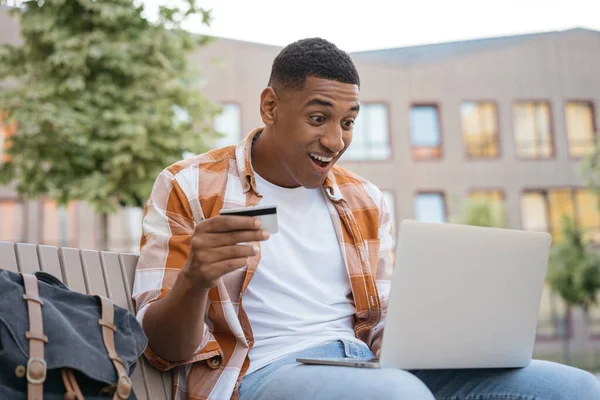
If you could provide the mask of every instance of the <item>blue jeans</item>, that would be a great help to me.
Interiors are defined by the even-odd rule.
[[[528,367],[517,369],[446,370],[432,370],[408,371],[393,369],[376,369],[296,364],[295,357],[351,357],[367,359],[374,357],[367,346],[348,342],[337,341],[326,345],[306,350],[283,358],[245,377],[240,386],[240,400],[315,399],[434,400],[600,400],[600,385],[593,375],[585,371],[555,363],[542,361],[533,361]]]

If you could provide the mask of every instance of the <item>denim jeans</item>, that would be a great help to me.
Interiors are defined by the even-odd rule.
[[[367,346],[350,342],[336,341],[323,346],[309,349],[283,358],[245,377],[240,386],[240,400],[311,399],[340,399],[447,400],[600,400],[600,385],[593,375],[585,371],[555,363],[535,360],[526,368],[512,369],[433,370],[408,371],[393,369],[376,369],[330,366],[304,365],[295,362],[296,357],[350,357],[368,359],[374,357]]]

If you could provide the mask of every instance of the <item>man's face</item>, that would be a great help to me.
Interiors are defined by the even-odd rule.
[[[273,126],[276,134],[273,139],[278,158],[292,186],[303,186],[307,188],[315,188],[322,185],[330,170],[351,143],[353,126],[359,110],[359,86],[320,78],[309,77],[301,90],[287,90],[279,95],[279,101]]]

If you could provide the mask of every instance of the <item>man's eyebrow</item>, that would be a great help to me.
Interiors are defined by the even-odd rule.
[[[324,106],[329,108],[333,108],[334,107],[333,103],[330,102],[326,100],[315,98],[306,103],[305,108],[311,106],[315,105]],[[360,104],[355,104],[357,105],[353,106],[348,110],[351,112],[358,112],[360,109]]]
[[[315,98],[306,103],[304,107],[308,107],[314,105],[318,105],[327,107],[332,108],[334,107],[332,103],[328,101],[316,98]]]

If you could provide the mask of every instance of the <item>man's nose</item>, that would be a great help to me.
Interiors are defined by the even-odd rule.
[[[330,152],[336,154],[342,151],[345,145],[343,139],[343,130],[341,126],[333,126],[327,130],[326,135],[322,136],[320,141],[323,146],[327,148]]]

